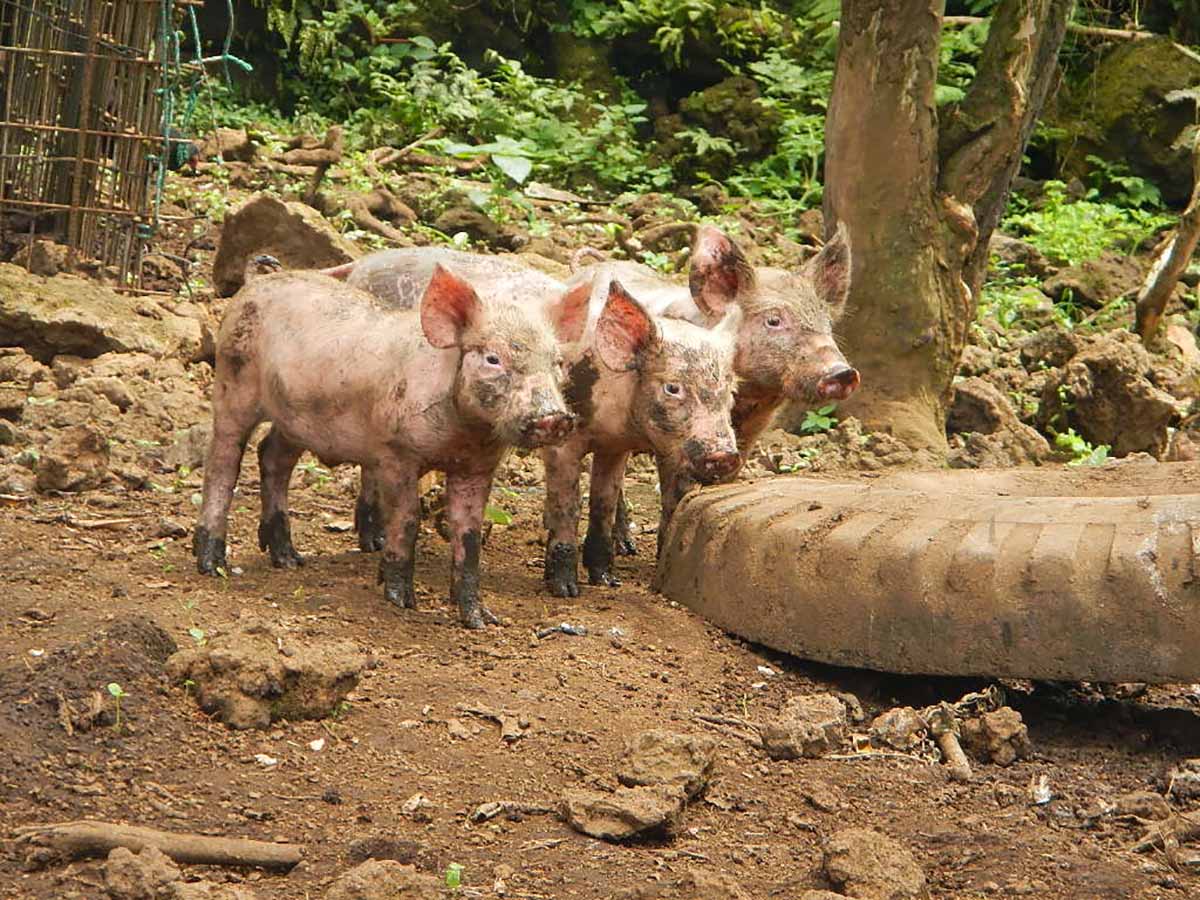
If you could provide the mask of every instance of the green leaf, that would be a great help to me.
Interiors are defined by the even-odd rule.
[[[502,508],[490,504],[486,506],[484,514],[485,519],[495,524],[508,526],[514,520],[512,515]]]
[[[107,689],[111,696],[118,699],[126,695],[122,688],[118,683],[114,682],[107,684]]]
[[[445,883],[447,887],[454,889],[460,888],[462,881],[462,875],[464,867],[460,864],[456,863],[450,863],[447,867],[445,875]]]
[[[188,633],[197,644],[204,645],[206,638],[204,630],[197,627],[188,628]]]
[[[493,154],[491,158],[494,164],[518,184],[523,184],[532,171],[532,162],[527,158],[523,157],[498,154]]]

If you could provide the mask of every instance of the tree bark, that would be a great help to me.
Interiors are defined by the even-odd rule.
[[[827,234],[846,221],[854,250],[849,314],[843,322],[845,352],[863,374],[863,387],[843,409],[861,418],[868,429],[889,431],[912,448],[945,453],[945,408],[986,269],[988,241],[1002,213],[1011,181],[1050,85],[1072,0],[1002,0],[995,12],[975,78],[963,100],[940,122],[934,98],[944,0],[844,0],[835,77],[826,128],[825,218]]]

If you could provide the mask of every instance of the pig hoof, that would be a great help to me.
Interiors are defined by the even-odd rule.
[[[405,609],[416,609],[417,605],[414,591],[412,585],[401,585],[399,586],[385,586],[384,594],[387,601]]]
[[[276,568],[294,569],[302,566],[306,563],[304,557],[297,552],[291,545],[277,550],[273,547],[270,550],[270,555],[272,566]]]
[[[562,580],[548,581],[547,585],[552,595],[557,597],[568,598],[573,598],[578,597],[580,593],[577,581],[574,579],[564,579]]]
[[[592,585],[597,585],[611,587],[620,587],[621,581],[609,570],[589,571],[589,580]]]
[[[635,556],[637,553],[637,545],[632,536],[623,536],[614,538],[614,551],[617,556]]]
[[[361,552],[375,552],[382,551],[386,539],[382,525],[382,518],[373,504],[360,495],[355,505],[354,523],[358,536],[359,547]]]
[[[481,629],[486,625],[492,625],[499,624],[499,618],[488,609],[481,605],[478,605],[468,610],[463,611],[461,618],[462,623],[465,628],[473,630]]]
[[[289,523],[285,514],[277,511],[264,521],[260,522],[258,537],[260,549],[269,552],[272,565],[277,568],[296,568],[304,564],[304,559],[295,549],[291,540]]]
[[[406,609],[417,609],[417,604],[414,591],[411,563],[407,563],[394,559],[385,558],[380,563],[378,578],[378,582],[384,585],[384,594],[387,601]]]
[[[198,526],[195,531],[193,539],[193,552],[197,562],[197,567],[200,574],[209,575],[218,575],[228,570],[226,555],[226,543],[224,539],[212,536],[205,526]]]
[[[382,530],[370,530],[368,531],[360,531],[358,538],[358,542],[360,551],[366,553],[382,551],[385,540]]]
[[[578,549],[573,543],[557,542],[547,548],[545,559],[544,579],[551,594],[558,597],[579,597],[579,591],[577,578],[578,564]]]

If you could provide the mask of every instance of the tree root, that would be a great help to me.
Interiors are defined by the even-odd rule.
[[[57,858],[66,860],[105,856],[116,847],[124,847],[136,852],[153,846],[178,863],[262,868],[283,871],[291,870],[302,858],[303,848],[298,845],[160,831],[155,829],[90,820],[79,820],[65,823],[21,827],[16,829],[16,842],[29,848],[28,859],[36,863],[45,863]]]

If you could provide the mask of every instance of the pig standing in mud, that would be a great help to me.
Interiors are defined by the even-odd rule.
[[[482,299],[467,281],[436,265],[416,289],[411,311],[390,310],[370,295],[316,272],[283,272],[250,280],[229,306],[217,340],[213,433],[205,470],[202,508],[193,546],[200,572],[210,574],[227,565],[225,539],[228,509],[247,440],[257,423],[270,419],[273,425],[259,447],[262,499],[259,542],[276,566],[293,567],[303,562],[291,542],[287,511],[288,478],[305,448],[328,464],[359,462],[377,491],[386,533],[379,576],[388,601],[414,608],[413,570],[420,511],[417,482],[426,471],[439,468],[447,475],[447,514],[452,536],[451,594],[464,625],[475,629],[496,618],[479,603],[479,564],[482,517],[496,467],[509,446],[540,447],[564,440],[574,424],[561,396],[561,342],[577,341],[586,323],[588,290],[563,291],[547,306],[517,304],[495,290]]]
[[[752,268],[737,244],[715,227],[699,226],[693,242],[688,287],[678,286],[637,262],[608,262],[578,270],[568,283],[572,287],[618,277],[653,313],[709,327],[723,318],[734,304],[743,312],[736,340],[735,370],[738,380],[733,417],[741,461],[728,475],[734,475],[779,407],[789,399],[816,404],[847,399],[859,385],[859,373],[846,362],[832,334],[832,327],[843,313],[850,285],[851,252],[844,224],[818,254],[796,273],[776,268]],[[620,553],[632,553],[636,549],[628,526],[628,512],[623,495],[618,502],[615,546]]]
[[[578,528],[582,458],[593,453],[589,525],[582,558],[592,584],[614,584],[612,531],[625,465],[631,452],[653,451],[659,466],[665,523],[687,485],[717,481],[735,471],[740,462],[732,427],[734,339],[742,313],[732,306],[728,319],[713,329],[652,316],[616,280],[604,279],[575,285],[591,291],[589,326],[583,339],[570,355],[566,399],[579,420],[576,430],[563,444],[542,450],[546,469],[545,524],[548,532],[544,577],[554,595],[578,596]],[[481,283],[510,282],[537,296],[546,277],[510,261],[443,250],[394,250],[372,254],[359,261],[327,271],[379,293],[385,303],[407,302],[395,289],[416,271],[439,260]],[[564,289],[550,279],[556,292]]]

